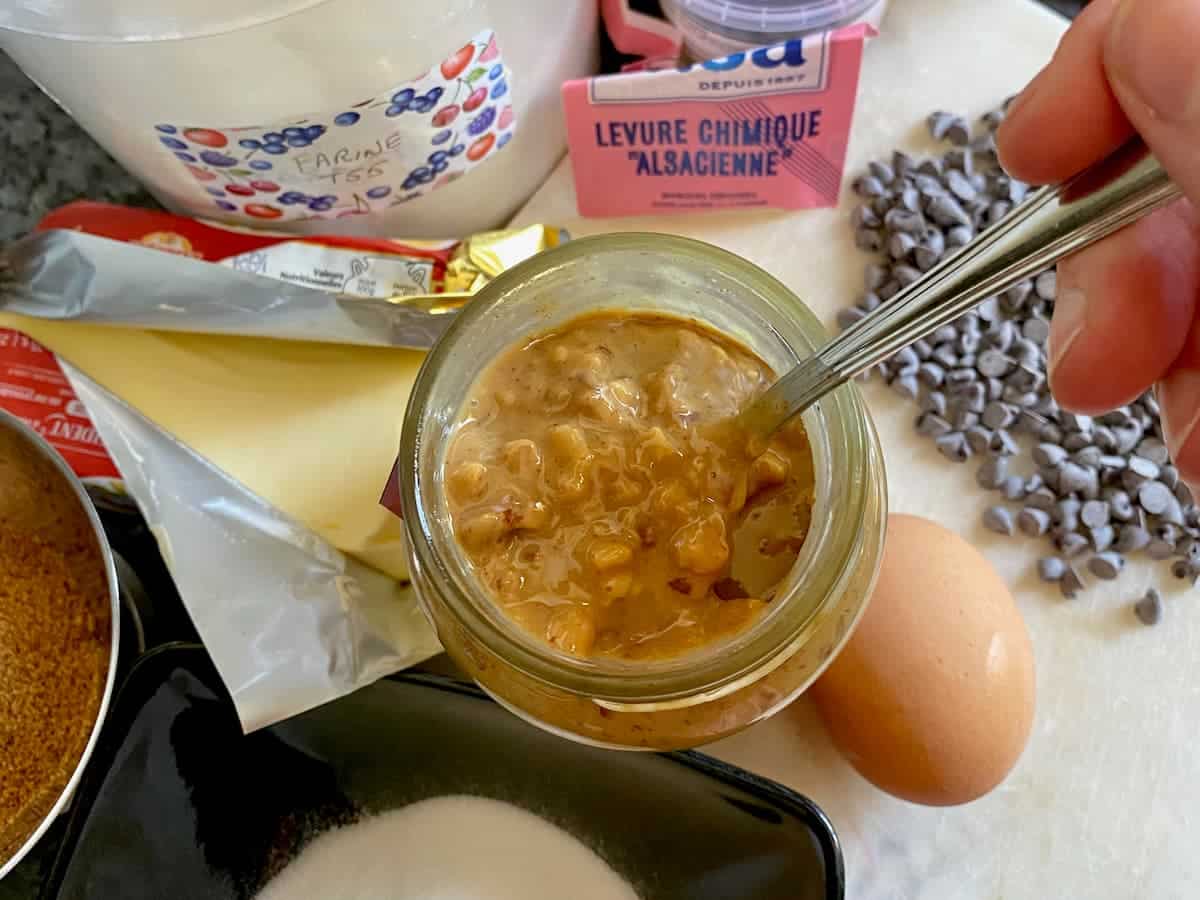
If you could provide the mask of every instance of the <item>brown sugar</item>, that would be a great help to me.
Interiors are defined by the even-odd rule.
[[[68,783],[87,745],[101,705],[109,666],[113,625],[104,558],[81,504],[51,463],[37,455],[16,432],[0,424],[0,865],[12,857],[50,811]]]

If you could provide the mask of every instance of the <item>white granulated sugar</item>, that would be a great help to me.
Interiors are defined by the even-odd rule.
[[[595,853],[566,831],[527,811],[499,801],[467,796],[448,796],[423,801],[320,836],[262,891],[257,900],[292,900],[296,898],[328,900],[560,900],[639,900],[633,889]]]

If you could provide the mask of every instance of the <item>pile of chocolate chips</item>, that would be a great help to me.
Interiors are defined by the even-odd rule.
[[[1008,536],[1016,531],[1051,542],[1054,550],[1039,561],[1038,572],[1071,599],[1085,586],[1085,573],[1107,581],[1119,577],[1128,554],[1142,552],[1157,560],[1172,560],[1172,574],[1195,584],[1200,577],[1200,511],[1167,455],[1156,398],[1150,391],[1131,404],[1095,418],[1060,410],[1048,388],[1046,346],[1056,287],[1053,269],[986,300],[962,318],[893,355],[878,371],[895,392],[919,406],[915,429],[932,440],[946,460],[977,465],[977,484],[1003,498],[982,513],[986,528]],[[845,329],[885,303],[942,259],[990,227],[1024,199],[1031,188],[1002,172],[993,134],[1003,119],[1007,104],[984,115],[974,132],[963,117],[939,110],[928,117],[930,135],[951,145],[942,156],[918,160],[899,150],[889,160],[872,162],[852,186],[863,202],[852,213],[857,247],[878,257],[865,267],[865,291],[858,304],[839,313],[838,324]],[[1159,617],[1139,614],[1139,619],[1151,625]]]

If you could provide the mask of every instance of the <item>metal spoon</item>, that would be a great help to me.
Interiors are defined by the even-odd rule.
[[[789,371],[741,413],[742,424],[764,439],[788,420],[849,379],[879,363],[916,340],[953,321],[979,303],[1044,270],[1061,259],[1105,237],[1180,197],[1181,193],[1143,143],[1135,138],[1109,157],[1063,183],[1040,189],[996,224],[830,342],[815,355]]]

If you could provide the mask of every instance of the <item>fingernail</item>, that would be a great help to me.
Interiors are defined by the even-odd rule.
[[[1014,98],[1005,111],[1005,122],[1018,114],[1022,109],[1028,106],[1038,91],[1040,83],[1044,80],[1042,76],[1048,66],[1040,70],[1019,94]]]
[[[1200,117],[1200,8],[1194,0],[1122,0],[1112,19],[1105,51],[1105,62],[1110,78],[1130,92],[1154,114],[1167,121],[1188,121]]]
[[[1031,100],[1038,84],[1036,76],[1015,98],[1005,112],[1005,119],[1006,121],[1017,115],[1023,107],[1027,106]]]
[[[1051,378],[1082,331],[1086,320],[1086,297],[1082,290],[1074,287],[1064,287],[1060,285],[1055,304],[1048,340],[1048,364]]]
[[[1184,449],[1188,444],[1200,419],[1200,371],[1181,369],[1172,372],[1161,384],[1159,392],[1161,417],[1167,445],[1172,458],[1178,462]]]

